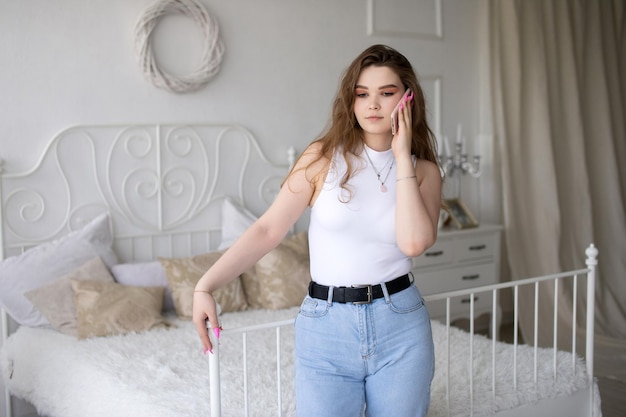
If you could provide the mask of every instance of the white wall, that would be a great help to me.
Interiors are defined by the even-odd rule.
[[[0,92],[0,155],[7,171],[21,171],[33,165],[48,139],[62,128],[76,124],[179,122],[237,122],[249,128],[259,139],[270,159],[281,160],[290,144],[301,150],[325,127],[340,73],[359,51],[374,43],[387,43],[405,53],[423,78],[440,78],[443,133],[453,138],[458,122],[471,139],[478,133],[479,61],[478,0],[443,0],[443,40],[367,35],[366,0],[263,0],[204,1],[209,10],[219,20],[226,50],[220,73],[203,90],[179,95],[155,88],[141,73],[134,51],[134,26],[139,16],[152,2],[148,0],[31,0],[26,2],[4,1],[0,3]],[[199,29],[190,18],[169,18],[158,26],[154,44],[163,62],[176,73],[187,73],[200,53]],[[468,181],[464,198],[479,211],[477,192],[472,181]],[[489,163],[489,144],[482,143],[483,149]],[[487,205],[486,215],[494,211]]]
[[[481,16],[480,0],[442,0],[443,39],[422,39],[409,36],[367,35],[367,0],[361,0],[202,0],[219,22],[226,49],[220,73],[204,88],[197,92],[177,95],[154,87],[141,73],[134,52],[134,26],[139,16],[153,0],[28,0],[30,1],[0,1],[0,158],[4,160],[4,171],[23,171],[35,163],[48,139],[60,130],[74,124],[100,124],[174,122],[206,123],[235,122],[244,125],[256,135],[268,157],[276,162],[282,160],[291,144],[301,151],[325,127],[340,73],[361,50],[374,43],[386,43],[405,53],[421,76],[432,86],[436,79],[441,88],[441,127],[444,134],[453,137],[459,122],[470,139],[479,133],[478,123],[481,88],[481,56],[484,52],[479,31]],[[171,17],[157,27],[155,45],[164,63],[174,72],[185,73],[191,69],[201,46],[198,29],[190,19]],[[498,220],[490,170],[491,144],[485,139],[481,144],[487,169],[479,188],[476,181],[464,180],[463,198],[484,223]],[[377,0],[375,5],[394,4],[385,16],[397,15],[406,26],[406,13],[400,5],[405,4],[412,13],[417,5],[429,13],[439,4],[437,0]],[[415,20],[421,26],[432,21],[418,13]]]

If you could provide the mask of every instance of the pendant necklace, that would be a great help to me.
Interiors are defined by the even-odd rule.
[[[381,179],[381,175],[387,165],[389,161],[382,167],[380,171],[377,170],[374,164],[367,151],[367,147],[363,147],[368,160],[372,168],[375,172],[380,183],[380,191],[384,193],[387,192],[387,188],[385,184],[389,176],[391,170],[393,166],[394,158],[393,153],[390,159],[390,164],[386,175],[382,181]]]

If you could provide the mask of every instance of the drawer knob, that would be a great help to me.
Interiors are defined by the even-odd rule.
[[[469,250],[472,251],[478,251],[483,250],[487,247],[486,246],[485,244],[480,244],[482,245],[477,245],[469,246]]]
[[[428,257],[435,257],[443,255],[444,251],[442,250],[437,250],[439,251],[427,252],[426,251],[425,256]]]
[[[475,280],[480,278],[480,274],[475,274],[473,275],[464,275],[462,278],[462,280]]]

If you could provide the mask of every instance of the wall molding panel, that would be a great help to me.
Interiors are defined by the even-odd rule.
[[[425,96],[427,112],[427,118],[430,128],[436,136],[438,142],[441,141],[443,127],[442,122],[442,111],[443,107],[442,98],[442,75],[425,75],[423,76],[419,76],[419,81]]]
[[[368,35],[381,35],[438,40],[443,39],[442,4],[442,0],[367,0],[367,20]]]

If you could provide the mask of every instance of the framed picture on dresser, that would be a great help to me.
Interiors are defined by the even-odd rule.
[[[444,207],[449,214],[452,222],[457,228],[462,229],[468,228],[477,227],[479,224],[467,207],[463,204],[461,200],[457,198],[453,199],[448,199],[444,200]]]

